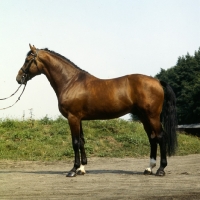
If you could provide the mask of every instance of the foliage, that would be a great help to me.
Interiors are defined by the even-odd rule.
[[[60,117],[55,120],[50,119],[47,116],[40,120],[28,120],[23,121],[7,119],[0,121],[0,159],[27,160],[65,160],[74,156],[71,140],[71,136],[68,122],[65,118]],[[148,139],[141,123],[137,122],[126,121],[121,119],[117,119],[113,120],[108,120],[102,121],[98,120],[94,121],[83,121],[83,128],[85,135],[86,144],[85,145],[87,156],[110,157],[149,157],[149,152],[150,148]],[[183,134],[179,134],[179,150],[177,155],[182,155],[200,153],[200,140],[196,137]]]
[[[173,67],[167,70],[161,69],[161,71],[155,77],[166,82],[170,84],[174,91],[176,95],[177,99],[177,112],[179,125],[180,124],[200,123],[200,47],[199,50],[195,52],[194,56],[192,56],[188,54],[185,56],[179,57],[176,66]]]

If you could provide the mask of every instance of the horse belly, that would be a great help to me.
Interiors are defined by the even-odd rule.
[[[133,107],[133,103],[127,100],[125,101],[121,101],[117,100],[119,101],[106,102],[106,100],[103,104],[103,102],[99,102],[99,105],[96,101],[95,105],[93,105],[89,104],[89,108],[88,108],[87,112],[85,112],[83,119],[108,119],[117,118],[122,116],[128,113],[130,113]]]

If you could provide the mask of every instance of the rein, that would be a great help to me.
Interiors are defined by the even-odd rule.
[[[20,99],[25,89],[27,83],[24,83],[24,87],[20,95],[16,101],[11,105],[7,107],[1,108],[0,109],[0,110],[4,110],[14,106]],[[20,86],[19,86],[15,92],[8,97],[0,99],[1,100],[5,100],[10,98],[16,94],[22,85],[24,81],[23,81]]]
[[[22,82],[15,92],[9,96],[5,98],[1,98],[0,100],[5,100],[10,98],[16,94],[22,85],[23,83],[24,85],[24,87],[20,95],[16,101],[11,105],[7,107],[1,108],[0,109],[1,110],[7,109],[14,106],[20,99],[24,91],[27,84],[27,78],[30,78],[28,77],[29,71],[29,69],[32,63],[32,62],[36,62],[35,63],[37,67],[39,72],[41,73],[37,65],[37,63],[35,59],[37,57],[38,51],[37,49],[35,54],[31,53],[32,56],[34,56],[30,61],[28,64],[27,68],[25,69],[21,68],[22,72],[23,70],[24,76],[22,77],[22,81],[20,82]]]

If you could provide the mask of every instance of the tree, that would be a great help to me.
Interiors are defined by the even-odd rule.
[[[179,125],[180,124],[200,123],[200,47],[199,50],[195,52],[194,56],[190,56],[189,53],[185,56],[179,57],[176,66],[173,67],[167,70],[161,69],[161,70],[155,77],[166,82],[171,85],[176,95],[177,101],[177,113]]]

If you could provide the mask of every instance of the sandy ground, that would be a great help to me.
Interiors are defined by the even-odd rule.
[[[87,174],[73,178],[69,178],[65,176],[67,171],[71,169],[73,164],[72,162],[44,162],[16,161],[0,161],[0,200],[9,199],[71,199],[79,200],[90,199],[104,199],[108,200],[125,199],[160,199],[164,200],[173,199],[186,199],[184,200],[200,199],[200,154],[180,157],[176,156],[168,159],[168,167],[166,167],[166,176],[162,177],[157,177],[153,175],[146,176],[142,174],[144,170],[148,165],[149,161],[148,159],[120,158],[89,158],[86,168]],[[155,173],[158,167],[154,171]]]

